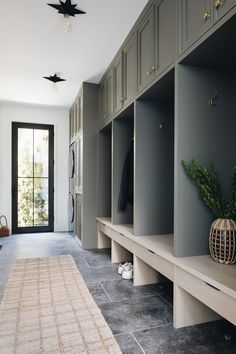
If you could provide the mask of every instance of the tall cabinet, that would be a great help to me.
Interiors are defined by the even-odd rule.
[[[98,123],[99,101],[99,94],[98,85],[84,82],[78,94],[70,111],[70,185],[69,208],[70,229],[78,239],[84,249],[96,248],[96,217],[97,171],[97,135]]]

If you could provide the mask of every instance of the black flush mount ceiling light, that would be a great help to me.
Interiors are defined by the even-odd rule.
[[[63,82],[61,81],[66,81],[66,79],[63,79],[56,74],[52,75],[54,76],[42,77],[54,83]]]
[[[64,2],[60,0],[59,0],[60,4],[47,4],[57,10],[59,14],[63,14],[64,15],[65,23],[65,28],[64,26],[65,32],[71,32],[72,28],[72,25],[70,21],[70,17],[75,17],[75,15],[83,14],[87,14],[85,12],[76,8],[77,6],[77,4],[71,4],[71,0],[67,0]]]

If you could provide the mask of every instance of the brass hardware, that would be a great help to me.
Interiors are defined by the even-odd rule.
[[[207,11],[205,11],[203,15],[203,19],[206,20],[208,20],[210,17],[210,13]]]
[[[156,70],[156,68],[154,64],[152,67],[152,72],[155,72]]]
[[[150,74],[150,71],[147,71],[147,76],[151,75]]]
[[[215,106],[216,105],[216,101],[218,97],[218,91],[216,90],[213,96],[209,99],[208,103],[210,104],[208,105]]]
[[[123,96],[120,101],[120,103],[122,103],[126,100],[125,99]]]
[[[162,119],[162,120],[159,126],[161,128],[159,129],[164,129],[166,124],[166,119]]]
[[[215,8],[217,9],[221,8],[219,7],[223,5],[223,0],[216,0],[215,3]]]

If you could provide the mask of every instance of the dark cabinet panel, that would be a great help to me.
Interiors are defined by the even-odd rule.
[[[134,33],[128,42],[123,49],[123,80],[124,86],[123,84],[124,89],[123,96],[124,100],[124,104],[128,103],[134,98],[137,91],[137,47],[136,43],[137,43],[135,34]]]
[[[236,6],[236,1],[234,0],[214,0],[214,5],[215,9],[214,16],[214,20],[217,21],[221,18],[229,11],[235,6]]]
[[[113,113],[113,79],[112,68],[107,74],[104,79],[100,84],[99,91],[99,126],[101,127],[105,126],[107,122],[108,122],[112,119]]]
[[[122,108],[123,104],[123,99],[124,101],[123,94],[123,82],[122,63],[122,54],[119,54],[119,55],[115,63],[114,64],[113,70],[114,90],[114,112],[116,113]]]
[[[189,47],[207,31],[213,24],[213,17],[212,0],[181,0],[181,11],[180,15],[181,27],[181,46],[180,51],[183,51]]]
[[[137,31],[138,41],[138,87],[140,91],[143,88],[152,80],[153,76],[153,70],[155,70],[154,63],[154,11],[152,7],[140,24]]]
[[[167,67],[174,61],[174,26],[175,22],[174,15],[175,15],[174,10],[174,0],[158,0],[155,5],[155,70],[156,76]]]

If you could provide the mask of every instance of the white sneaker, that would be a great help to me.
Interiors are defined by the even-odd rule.
[[[127,268],[130,263],[128,262],[124,262],[126,263],[120,263],[118,267],[118,274],[122,274],[125,269]]]
[[[132,279],[133,277],[133,265],[130,263],[128,267],[122,272],[122,278],[128,280]]]

